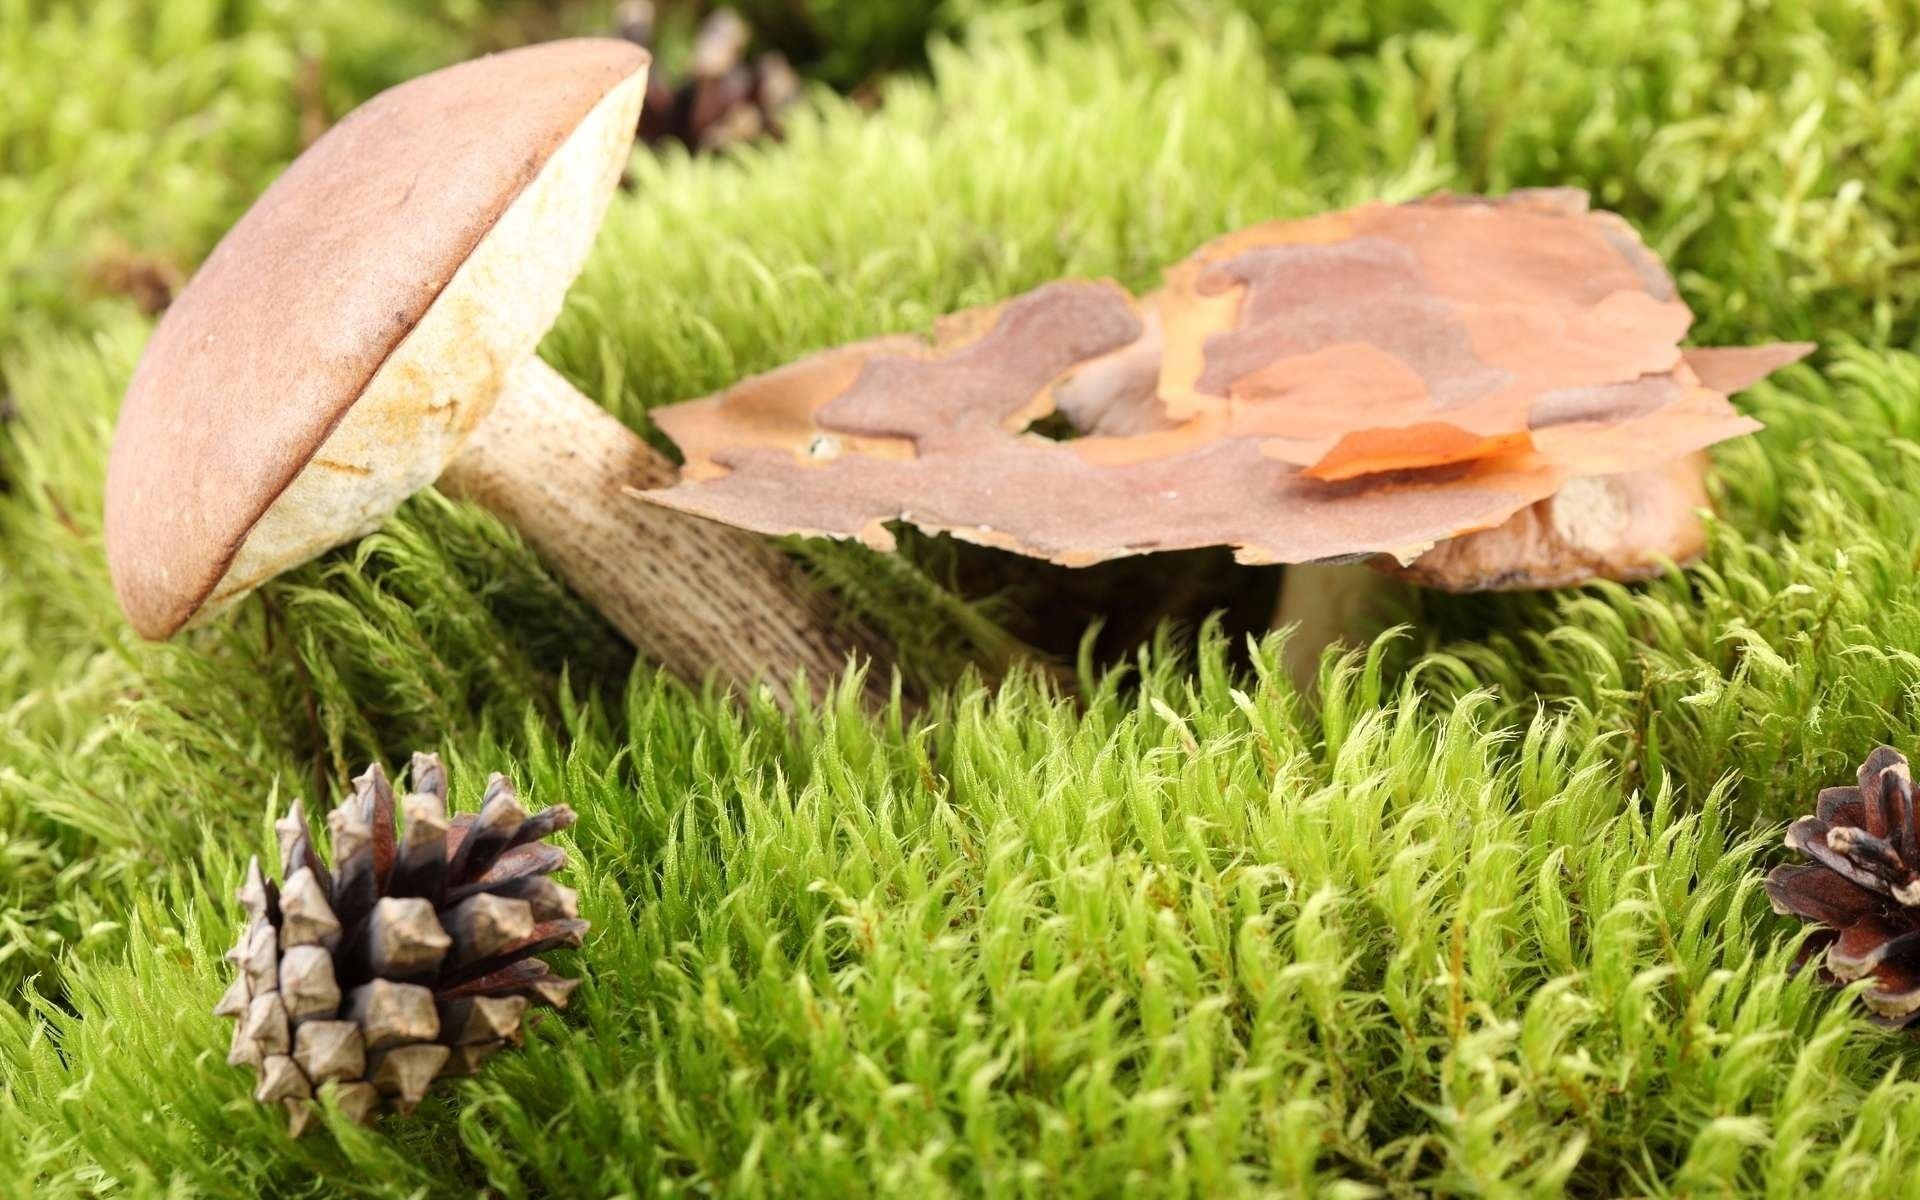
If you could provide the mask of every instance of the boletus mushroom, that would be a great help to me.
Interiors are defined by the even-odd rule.
[[[1447,196],[1258,225],[1215,240],[1169,270],[1162,289],[1139,300],[1109,282],[1064,282],[944,320],[931,339],[888,337],[838,348],[655,415],[688,458],[681,480],[648,500],[756,530],[850,536],[886,548],[892,520],[1072,566],[1154,551],[1227,544],[1244,563],[1371,562],[1419,581],[1457,589],[1568,585],[1596,577],[1633,578],[1699,552],[1702,448],[1759,427],[1728,404],[1727,393],[1808,352],[1807,345],[1683,351],[1691,314],[1657,260],[1619,216],[1589,210],[1583,192],[1523,191],[1498,200]],[[1338,624],[1320,618],[1354,591],[1355,569],[1307,567],[1285,589],[1281,616],[1321,625],[1294,642],[1309,663]],[[1057,413],[1078,436],[1046,439],[1028,426]]]
[[[836,680],[864,638],[833,625],[776,548],[744,532],[632,502],[625,490],[672,483],[675,467],[534,355],[589,250],[630,151],[645,90],[648,53],[622,40],[576,40],[539,45],[467,62],[409,81],[367,101],[313,144],[228,232],[161,320],[131,378],[110,453],[104,526],[111,573],[123,610],[139,634],[161,639],[228,606],[274,575],[368,532],[429,483],[487,506],[526,537],[537,553],[644,653],[690,680],[712,671],[731,683],[804,672],[816,691]]]

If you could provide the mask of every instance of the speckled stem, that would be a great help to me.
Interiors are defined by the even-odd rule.
[[[546,562],[642,652],[684,679],[697,682],[710,673],[731,684],[770,683],[784,704],[787,682],[801,669],[816,698],[840,676],[851,655],[872,657],[877,641],[835,619],[782,553],[758,536],[642,502],[629,492],[672,483],[677,468],[536,357],[514,370],[504,392],[438,482],[442,489],[485,506],[522,533]],[[871,698],[880,701],[890,673],[877,662],[868,679]]]

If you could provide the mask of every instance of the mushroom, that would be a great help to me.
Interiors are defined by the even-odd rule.
[[[1600,575],[1630,579],[1699,550],[1700,449],[1759,427],[1728,404],[1727,393],[1809,352],[1806,345],[1682,351],[1679,342],[1693,318],[1662,267],[1620,217],[1588,210],[1583,192],[1522,191],[1498,200],[1447,196],[1256,225],[1210,242],[1169,270],[1162,289],[1138,300],[1111,283],[1066,281],[945,320],[930,340],[887,337],[832,350],[655,415],[688,458],[680,481],[647,499],[758,531],[823,533],[890,547],[892,520],[1072,566],[1153,551],[1228,544],[1243,563],[1292,563],[1280,615],[1319,627],[1294,640],[1300,678],[1356,597],[1361,569],[1312,564],[1373,561],[1417,580],[1452,587],[1560,586]],[[1027,426],[1058,412],[1081,436],[1050,441]]]
[[[816,693],[837,679],[862,638],[833,628],[788,561],[763,539],[632,501],[627,489],[670,484],[676,468],[534,354],[584,262],[628,156],[644,94],[648,53],[624,41],[575,39],[495,54],[420,77],[372,98],[307,149],[232,228],[162,318],[130,381],[109,457],[105,525],[108,560],[121,607],[138,633],[159,640],[221,611],[273,576],[370,531],[427,484],[482,504],[518,530],[553,568],[643,652],[689,680],[713,671],[733,683],[803,670]]]

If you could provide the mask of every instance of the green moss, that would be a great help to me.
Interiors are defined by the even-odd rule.
[[[1919,16],[1903,5],[1482,2],[1136,9],[942,7],[928,74],[890,82],[874,115],[823,93],[787,143],[714,159],[642,158],[544,354],[626,420],[819,346],[902,327],[1069,272],[1150,284],[1159,266],[1223,227],[1380,196],[1577,182],[1630,215],[1673,262],[1707,341],[1815,335],[1827,350],[1744,400],[1770,429],[1721,453],[1723,515],[1704,565],[1639,588],[1476,600],[1409,594],[1406,631],[1327,671],[1316,706],[1281,681],[1277,648],[1164,630],[1125,672],[1085,664],[1078,703],[1022,672],[992,688],[958,676],[962,661],[1004,666],[1008,636],[949,590],[939,543],[885,563],[853,548],[799,547],[852,610],[906,631],[905,669],[941,686],[926,717],[867,719],[847,701],[784,723],[764,700],[741,710],[645,671],[494,519],[427,493],[372,537],[275,583],[228,621],[166,647],[138,644],[118,620],[98,546],[101,462],[118,396],[151,322],[85,281],[103,246],[193,261],[295,149],[301,56],[323,58],[331,112],[402,76],[521,33],[586,28],[597,15],[485,4],[1,4],[0,376],[17,414],[0,428],[0,1011],[0,1194],[895,1194],[1897,1193],[1918,1168],[1912,1069],[1844,1003],[1787,974],[1794,930],[1765,911],[1755,872],[1777,858],[1777,823],[1882,739],[1914,744],[1920,654],[1920,332]],[[535,802],[575,805],[574,881],[594,922],[577,1007],[409,1120],[289,1142],[221,1058],[220,992],[235,878],[289,794],[327,795],[363,760],[431,746],[448,753],[465,804],[489,769],[510,769]]]

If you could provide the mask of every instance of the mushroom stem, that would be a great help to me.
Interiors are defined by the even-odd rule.
[[[488,416],[479,425],[439,479],[442,490],[483,505],[518,530],[567,583],[594,606],[645,655],[690,682],[713,672],[728,683],[785,682],[799,669],[816,699],[841,676],[851,652],[871,656],[874,642],[856,629],[837,628],[823,605],[805,590],[797,568],[774,547],[756,535],[636,500],[628,489],[666,486],[677,477],[673,464],[536,357],[514,368]],[[878,700],[890,681],[869,674],[869,694]]]
[[[1296,628],[1284,647],[1283,662],[1298,691],[1304,696],[1316,691],[1321,653],[1334,644],[1355,644],[1372,610],[1392,581],[1364,562],[1331,565],[1299,564],[1286,566],[1272,625],[1277,628],[1293,624]]]

